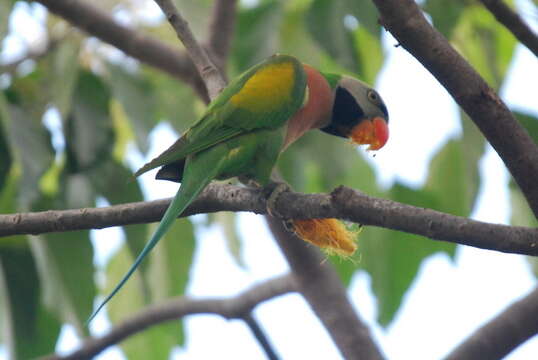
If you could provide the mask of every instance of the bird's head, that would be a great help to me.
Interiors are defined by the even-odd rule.
[[[373,89],[366,84],[356,79],[346,76],[338,76],[330,74],[323,74],[330,84],[333,91],[334,97],[331,120],[329,124],[320,130],[330,134],[351,139],[355,143],[359,145],[370,145],[368,150],[378,150],[384,146],[388,139],[389,134],[388,125],[389,115],[386,107],[380,95]]]

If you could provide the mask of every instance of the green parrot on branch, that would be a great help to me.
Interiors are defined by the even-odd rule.
[[[182,183],[153,235],[124,277],[93,313],[88,321],[92,320],[103,307],[122,287],[147,255],[167,231],[173,222],[213,179],[225,179],[238,176],[253,180],[261,186],[269,185],[272,170],[280,153],[308,130],[319,129],[329,134],[351,139],[355,144],[370,144],[369,150],[379,150],[388,140],[388,114],[386,106],[377,92],[359,80],[346,76],[323,73],[287,55],[275,55],[248,70],[231,82],[208,107],[203,116],[168,149],[137,171],[135,177],[159,167],[156,178]]]

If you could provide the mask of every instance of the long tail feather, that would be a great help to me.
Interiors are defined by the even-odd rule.
[[[138,256],[133,264],[126,274],[116,286],[113,290],[97,308],[85,323],[89,324],[99,312],[115,295],[124,285],[147,255],[164,235],[170,227],[174,221],[186,208],[207,185],[213,178],[209,176],[195,181],[184,182],[176,194],[166,211],[154,234]]]

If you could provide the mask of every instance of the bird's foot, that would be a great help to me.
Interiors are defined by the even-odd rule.
[[[289,220],[280,214],[276,209],[276,203],[281,194],[287,192],[291,191],[290,187],[287,183],[281,182],[271,182],[263,188],[263,193],[267,201],[267,213],[271,216],[277,218],[281,220],[288,226]]]

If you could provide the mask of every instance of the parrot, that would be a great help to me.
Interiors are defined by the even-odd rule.
[[[211,181],[238,177],[251,180],[260,186],[268,186],[271,182],[271,173],[280,153],[309,130],[318,129],[328,134],[349,139],[356,144],[369,145],[369,150],[377,150],[383,147],[388,139],[388,110],[380,95],[365,83],[350,76],[322,72],[290,55],[277,54],[252,67],[230,82],[208,106],[203,115],[177,141],[161,154],[140,168],[134,175],[139,176],[160,166],[155,179],[181,182],[181,186],[172,200],[156,230],[127,273],[114,289],[101,303],[89,318],[88,323],[122,287],[176,219]]]

